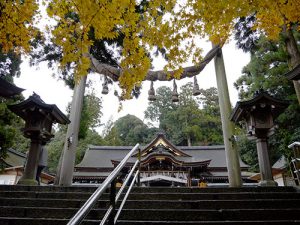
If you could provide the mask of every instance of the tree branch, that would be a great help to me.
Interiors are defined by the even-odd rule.
[[[210,61],[214,58],[221,48],[218,44],[209,51],[201,62],[197,65],[192,66],[183,68],[183,72],[181,75],[180,79],[182,79],[188,77],[192,77],[200,73]],[[114,81],[118,81],[118,80],[121,75],[121,69],[119,68],[114,67],[107,64],[101,63],[95,58],[90,54],[89,53],[90,60],[91,58],[92,69],[97,73],[102,74],[109,77]],[[163,70],[158,70],[160,71],[149,71],[144,79],[144,80],[157,81],[157,80],[162,81],[166,81],[170,80],[174,78],[174,71],[168,71],[168,74],[167,72]]]

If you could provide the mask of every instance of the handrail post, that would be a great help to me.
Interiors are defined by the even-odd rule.
[[[138,148],[139,150],[139,144],[136,144],[134,148],[127,154],[119,164],[96,190],[84,204],[69,221],[67,225],[77,225],[81,223],[97,202],[100,197],[108,187],[110,183],[111,187],[110,202],[109,212],[106,213],[100,224],[103,225],[106,223],[107,219],[109,219],[109,224],[114,224],[114,219],[116,212],[115,213],[116,189],[116,180],[117,176],[121,171],[130,157],[131,157],[133,153],[135,153]],[[111,213],[111,210],[113,213],[110,219],[108,218]],[[134,168],[138,165],[137,159]],[[136,175],[135,178],[133,179],[136,179]]]
[[[108,225],[114,225],[114,219],[116,212],[116,201],[115,203],[116,195],[116,179],[117,178],[113,179],[111,183],[110,194],[110,206],[112,206],[112,211],[108,219]]]
[[[138,162],[139,160],[138,166],[138,170],[141,171],[141,150],[142,149],[138,148]],[[138,182],[137,181],[137,186],[140,187],[140,171],[138,174],[137,180]]]

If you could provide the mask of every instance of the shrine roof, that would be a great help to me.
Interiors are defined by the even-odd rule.
[[[7,150],[7,157],[3,160],[4,164],[8,167],[23,166],[25,162],[26,156],[27,155],[23,153],[10,148],[10,149]]]
[[[111,160],[119,160],[125,157],[128,152],[134,147],[132,146],[89,146],[89,147],[85,154],[83,160],[75,167],[80,168],[84,167],[105,168],[113,168],[113,164],[112,164]],[[179,150],[189,155],[191,157],[183,157],[177,156],[176,158],[183,160],[183,158],[187,162],[197,162],[205,160],[212,160],[208,166],[210,168],[226,168],[226,162],[225,149],[223,145],[217,146],[190,146],[192,147],[184,146],[176,146]],[[246,164],[240,160],[240,164],[241,168],[249,168]],[[128,161],[132,162],[136,160],[135,156]]]
[[[25,90],[23,89],[18,87],[13,84],[10,83],[1,77],[0,78],[0,96],[3,97],[10,97],[14,95],[20,94],[20,93]]]
[[[297,66],[290,71],[283,76],[285,76],[290,80],[299,80],[300,78],[300,64],[297,65]]]

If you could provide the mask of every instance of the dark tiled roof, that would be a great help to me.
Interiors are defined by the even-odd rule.
[[[113,167],[111,160],[119,160],[125,157],[126,155],[133,147],[129,146],[90,146],[86,152],[83,159],[76,167],[91,167],[100,168],[107,167],[105,168]],[[211,160],[211,161],[208,167],[211,168],[226,168],[226,159],[224,146],[190,146],[192,147],[184,146],[177,146],[181,150],[192,157],[180,157],[181,160],[185,160],[191,162],[198,162],[200,161]],[[248,168],[248,166],[240,160],[240,164],[242,168]]]
[[[17,151],[13,149],[8,149],[7,152],[7,156],[4,160],[4,163],[8,165],[9,167],[22,166],[23,166],[26,158],[26,154]]]
[[[14,95],[20,94],[24,89],[18,87],[13,84],[10,83],[1,77],[0,78],[0,96],[5,97],[10,97]]]
[[[100,167],[104,167],[108,168],[109,167],[113,167],[111,160],[111,159],[115,159],[124,158],[126,155],[133,147],[127,147],[121,146],[123,147],[113,146],[90,146],[88,150],[86,152],[83,159],[76,167],[94,167],[98,168]]]
[[[300,64],[297,65],[297,66],[287,73],[284,75],[290,80],[299,80],[300,78]]]

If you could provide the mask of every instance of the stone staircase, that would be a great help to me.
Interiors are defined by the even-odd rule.
[[[244,225],[251,224],[300,224],[300,192],[291,187],[261,188],[263,187],[227,188],[172,188],[154,187],[152,188],[134,188],[127,201],[118,221],[118,225],[155,225],[202,224],[240,224]],[[0,186],[0,225],[59,225],[66,224],[79,208],[92,193],[97,188],[93,187],[67,187],[65,188],[53,186],[3,186]],[[105,193],[87,217],[82,224],[91,225],[98,225],[100,219],[104,216],[108,203],[109,194]]]

